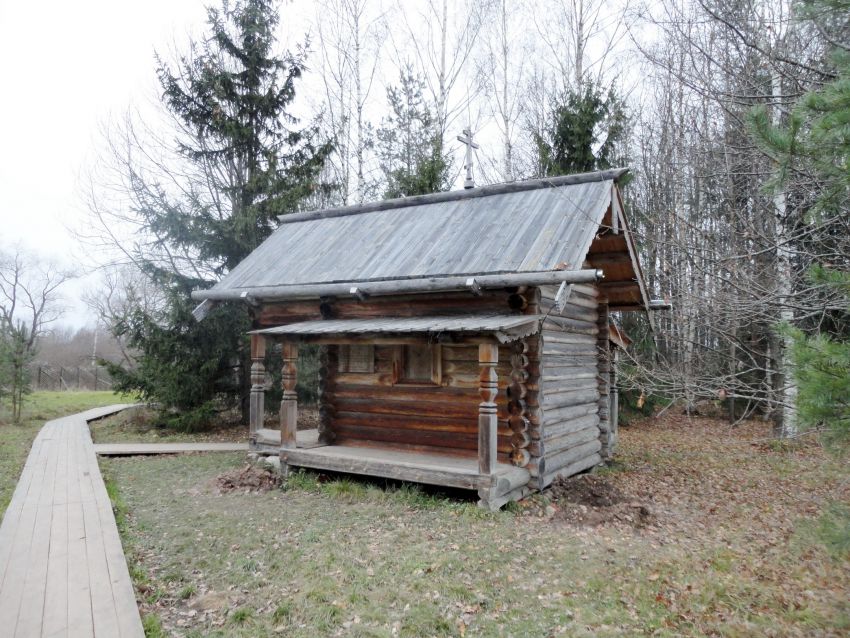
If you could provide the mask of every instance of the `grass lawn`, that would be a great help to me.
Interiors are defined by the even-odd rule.
[[[153,443],[200,442],[247,442],[248,434],[247,425],[241,425],[237,416],[227,421],[223,420],[208,431],[193,433],[178,432],[156,424],[155,411],[147,408],[134,408],[91,423],[90,427],[94,443],[121,443],[130,442]]]
[[[296,473],[284,489],[261,493],[218,493],[214,477],[243,464],[243,454],[214,454],[102,460],[101,464],[117,504],[119,521],[149,635],[202,636],[410,636],[840,636],[850,632],[850,550],[847,546],[847,467],[813,444],[787,449],[769,442],[767,425],[753,422],[731,431],[723,422],[667,416],[662,421],[646,420],[624,430],[618,464],[602,474],[633,498],[649,505],[654,523],[640,530],[620,520],[589,528],[569,522],[539,497],[533,506],[490,515],[456,496],[445,499],[408,486],[383,487],[351,479],[318,480],[316,474]]]
[[[49,392],[34,392],[26,398],[21,423],[13,425],[9,422],[10,414],[5,407],[0,408],[0,513],[5,512],[34,438],[46,421],[92,408],[117,403],[128,402],[127,398],[108,391],[79,391]]]

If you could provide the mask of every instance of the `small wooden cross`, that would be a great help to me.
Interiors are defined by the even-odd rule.
[[[466,177],[464,184],[464,189],[469,189],[474,188],[473,167],[473,149],[480,149],[479,145],[473,141],[473,135],[470,127],[463,130],[463,135],[456,136],[458,140],[467,146],[465,159]]]

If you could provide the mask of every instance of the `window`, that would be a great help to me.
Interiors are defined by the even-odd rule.
[[[441,357],[439,345],[404,345],[397,349],[397,366],[399,381],[403,383],[410,383],[439,384],[441,380]]]
[[[374,373],[374,346],[370,345],[343,345],[339,347],[339,373]]]

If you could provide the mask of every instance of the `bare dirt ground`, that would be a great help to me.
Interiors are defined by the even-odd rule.
[[[734,429],[718,420],[667,414],[661,419],[647,419],[623,430],[618,461],[611,467],[555,487],[499,514],[484,513],[458,493],[448,495],[412,487],[296,472],[280,490],[221,492],[214,480],[224,473],[243,470],[244,455],[200,455],[155,459],[110,459],[101,465],[120,495],[124,537],[151,635],[206,636],[846,636],[850,630],[850,552],[846,540],[850,490],[846,460],[831,456],[812,441],[790,447],[771,442],[768,424],[752,421]]]

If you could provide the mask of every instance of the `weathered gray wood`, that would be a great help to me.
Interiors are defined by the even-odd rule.
[[[386,281],[356,282],[313,284],[300,284],[242,289],[232,289],[193,291],[191,296],[196,300],[213,300],[220,301],[247,300],[255,303],[260,299],[267,301],[287,299],[316,298],[334,296],[351,296],[353,288],[358,294],[370,296],[470,290],[468,283],[469,275],[420,278],[398,279]],[[604,277],[601,270],[578,270],[539,271],[518,273],[474,275],[475,284],[480,288],[500,288],[522,286],[533,286],[549,283],[562,283],[594,282]]]
[[[572,429],[565,432],[556,437],[548,437],[549,429],[546,430],[547,438],[542,440],[534,441],[529,448],[531,452],[541,455],[545,455],[549,457],[553,457],[572,448],[591,440],[599,438],[599,429],[597,425],[586,425],[576,429]]]
[[[265,390],[265,371],[264,362],[266,351],[266,338],[259,334],[251,334],[251,356],[252,360],[251,371],[251,384],[249,403],[249,443],[256,443],[256,431],[264,426],[265,404],[264,398]]]
[[[598,428],[600,420],[596,413],[590,413],[583,416],[546,425],[545,433],[543,440],[547,442],[551,442],[561,437],[586,428]]]
[[[596,413],[597,407],[596,403],[588,403],[584,404],[557,408],[553,408],[545,410],[544,424],[547,428],[550,424],[554,425],[564,421],[567,421],[588,415]]]
[[[156,443],[152,444],[136,443],[115,443],[97,444],[93,446],[94,452],[99,456],[125,456],[177,454],[199,452],[222,452],[245,451],[250,447],[246,443],[207,442],[209,443]]]
[[[490,488],[497,479],[492,475],[483,475],[478,470],[475,460],[459,457],[450,457],[375,448],[335,445],[308,449],[283,449],[280,454],[282,461],[288,465],[340,472],[382,477],[415,482],[468,489]],[[495,470],[496,475],[501,471],[512,472],[520,468],[499,464]]]
[[[283,215],[279,216],[280,223],[291,223],[319,219],[326,219],[369,212],[376,212],[404,207],[453,201],[556,187],[586,183],[593,181],[617,180],[628,172],[624,167],[602,171],[544,178],[536,180],[527,180],[490,185],[459,191],[441,192],[383,200],[377,202]]]
[[[586,335],[557,331],[547,331],[544,331],[544,341],[546,345],[551,343],[572,344],[582,344],[592,346],[595,350],[596,344],[596,338],[591,335]]]
[[[602,463],[601,456],[597,453],[575,462],[558,470],[540,477],[534,477],[529,480],[529,487],[532,489],[544,489],[550,485],[559,476],[569,477],[579,473]]]
[[[498,346],[490,344],[480,344],[479,349],[480,383],[479,393],[482,400],[479,406],[478,429],[478,452],[479,472],[484,475],[493,474],[497,461],[497,407],[495,401],[498,390],[498,380],[495,368],[498,363]]]
[[[548,392],[544,395],[543,408],[547,410],[579,405],[597,401],[599,396],[598,390],[595,386],[591,387],[578,388],[574,390],[559,392]]]
[[[12,500],[0,527],[0,634],[11,637],[48,636],[93,636],[142,637],[143,630],[110,502],[98,468],[86,420],[99,418],[129,406],[116,406],[111,408],[94,410],[50,422],[43,427],[33,445]]]
[[[549,315],[544,322],[544,329],[555,329],[559,328],[564,331],[581,334],[594,335],[598,334],[598,327],[595,322],[589,321],[581,321],[561,316]]]
[[[282,378],[283,395],[280,407],[280,416],[281,448],[294,448],[296,444],[297,418],[297,395],[295,390],[297,382],[297,370],[298,344],[286,340],[282,345],[282,357],[283,361]]]
[[[554,343],[547,339],[543,353],[543,357],[554,356],[594,356],[597,352],[596,346],[589,344],[572,344]]]
[[[487,501],[482,501],[478,504],[492,511],[497,511],[506,504],[513,501],[519,501],[526,496],[532,491],[527,484],[502,495],[492,497]]]
[[[573,463],[599,452],[601,448],[601,443],[597,438],[559,453],[547,457],[547,472],[552,473]]]

